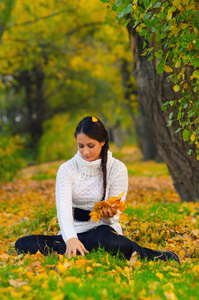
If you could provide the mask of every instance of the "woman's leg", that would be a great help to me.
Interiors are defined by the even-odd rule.
[[[119,251],[128,261],[131,257],[132,253],[136,251],[142,259],[153,260],[162,260],[167,261],[168,259],[172,259],[180,263],[179,257],[174,253],[170,251],[159,251],[141,247],[136,243],[121,235],[117,234],[113,228],[107,225],[102,225],[95,228],[84,233],[78,234],[78,238],[84,245],[87,250],[90,251],[94,249],[98,249],[100,246],[108,252],[110,252],[115,256]],[[66,251],[66,245],[61,235],[52,236],[40,235],[33,235],[20,238],[16,242],[15,247],[18,253],[28,253],[35,254],[39,250],[42,254],[46,255],[54,251],[60,254],[64,254]]]
[[[53,251],[57,252],[59,254],[64,254],[66,250],[66,245],[63,240],[61,235],[52,236],[42,235],[32,235],[30,236],[26,236],[21,238],[17,240],[15,244],[15,248],[18,253],[29,253],[34,254],[39,250],[42,254],[46,255],[52,252]]]
[[[121,235],[118,235],[115,230],[111,227],[107,225],[101,225],[87,232],[79,234],[78,237],[88,251],[90,251],[94,249],[98,249],[100,247],[104,248],[107,252],[111,252],[114,256],[115,255],[119,252],[123,254],[125,258],[130,259],[132,252],[132,242],[127,238]]]
[[[122,253],[125,258],[129,260],[133,252],[135,251],[139,254],[142,259],[153,260],[162,260],[167,261],[168,259],[172,259],[180,263],[178,256],[174,253],[169,251],[159,251],[153,250],[139,246],[136,242],[133,242],[126,237],[117,234],[112,227],[106,225],[102,225],[83,234],[79,234],[78,237],[88,251],[99,248],[99,246],[103,247],[107,252],[111,252],[114,255],[118,253],[118,252]]]

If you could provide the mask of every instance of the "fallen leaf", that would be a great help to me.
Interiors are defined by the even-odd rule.
[[[88,273],[94,270],[89,266],[87,267],[86,268],[86,272]]]
[[[164,278],[164,275],[161,273],[158,272],[154,274],[161,280],[165,279]]]
[[[38,260],[33,263],[33,268],[38,269],[41,267],[41,262]]]
[[[16,288],[21,287],[24,285],[28,285],[28,283],[24,281],[15,280],[13,279],[9,279],[8,281],[10,285]]]
[[[178,300],[178,299],[174,293],[173,291],[165,291],[164,294],[167,300]]]
[[[7,260],[8,260],[10,256],[11,255],[6,254],[2,254],[1,256],[0,254],[0,260],[4,260],[2,261]]]

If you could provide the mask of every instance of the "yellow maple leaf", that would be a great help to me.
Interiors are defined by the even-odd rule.
[[[165,277],[164,276],[163,274],[158,272],[159,273],[154,274],[161,280]]]
[[[96,222],[97,222],[101,219],[103,211],[104,209],[107,213],[108,212],[108,208],[113,208],[117,211],[122,212],[126,209],[126,204],[122,201],[121,200],[122,195],[123,197],[124,192],[119,195],[120,196],[115,197],[111,197],[107,199],[107,201],[104,200],[99,202],[95,203],[95,205],[91,213],[90,214],[91,219]]]
[[[66,271],[66,267],[64,265],[60,264],[58,264],[57,267],[58,272],[61,274],[62,274]]]
[[[128,219],[127,215],[123,213],[120,215],[119,221],[120,219],[120,222],[126,222]]]

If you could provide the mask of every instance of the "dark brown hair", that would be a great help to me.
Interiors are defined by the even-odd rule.
[[[102,200],[105,200],[107,181],[107,161],[109,145],[109,137],[108,132],[103,123],[97,118],[89,116],[87,116],[80,121],[76,128],[75,133],[75,137],[77,138],[78,133],[83,133],[89,137],[98,141],[99,142],[105,142],[104,146],[102,147],[101,154],[101,163],[103,175],[103,195]]]

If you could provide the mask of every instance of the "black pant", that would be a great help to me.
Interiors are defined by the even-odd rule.
[[[102,225],[83,233],[78,234],[78,238],[83,244],[88,251],[101,247],[115,256],[119,251],[126,259],[130,259],[131,255],[135,251],[139,254],[141,258],[146,258],[151,261],[158,253],[150,249],[140,247],[138,244],[121,235],[117,234],[112,227],[106,225]],[[28,253],[35,254],[38,250],[45,255],[49,254],[54,251],[60,254],[64,254],[66,251],[66,245],[61,235],[52,236],[42,235],[33,235],[29,236],[23,237],[16,241],[15,247],[18,253]]]

